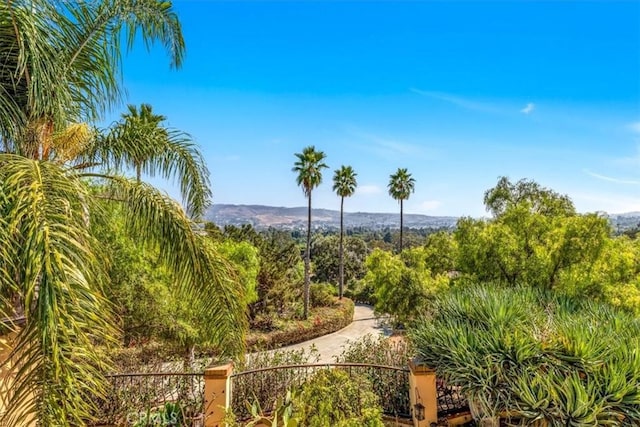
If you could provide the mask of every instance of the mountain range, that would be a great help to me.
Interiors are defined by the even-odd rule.
[[[307,222],[307,207],[278,207],[259,205],[244,205],[216,204],[211,207],[205,216],[205,220],[213,222],[219,226],[250,224],[257,229],[272,227],[283,229],[305,229]],[[358,227],[375,230],[399,227],[399,213],[386,213],[344,212],[344,223],[346,228],[354,228]],[[404,226],[411,228],[453,228],[459,218],[446,216],[431,216],[415,214],[404,214]],[[314,229],[338,229],[340,225],[340,212],[335,210],[321,209],[312,209],[312,225]]]
[[[307,221],[307,207],[279,207],[260,205],[215,204],[206,212],[205,219],[221,226],[250,224],[257,229],[263,229],[271,227],[290,230],[305,229]],[[345,228],[361,228],[376,230],[399,227],[399,213],[345,212],[344,216]],[[459,217],[447,216],[432,216],[416,214],[404,214],[404,226],[410,228],[454,228]],[[312,209],[312,228],[317,229],[339,229],[340,223],[340,212],[335,210],[321,209]],[[615,231],[620,232],[640,226],[640,212],[625,213],[608,215]]]

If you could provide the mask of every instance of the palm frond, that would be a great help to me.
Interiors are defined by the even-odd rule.
[[[297,159],[292,170],[292,171],[297,173],[296,182],[302,188],[305,195],[308,197],[312,190],[322,183],[322,170],[329,167],[323,162],[326,157],[324,152],[316,150],[314,146],[309,146],[304,148],[301,153],[294,153]]]
[[[356,177],[357,175],[351,166],[343,166],[338,169],[334,172],[333,183],[333,189],[339,196],[344,197],[349,197],[353,195],[355,191],[357,186],[357,182]]]
[[[13,155],[0,155],[0,209],[8,230],[1,239],[9,239],[15,245],[11,248],[3,247],[3,263],[10,256],[16,256],[14,263],[5,266],[10,270],[10,278],[0,283],[4,287],[8,286],[21,294],[26,323],[19,332],[9,361],[15,374],[14,385],[10,390],[8,412],[4,418],[8,425],[22,425],[27,418],[35,414],[42,425],[83,425],[91,414],[93,397],[105,391],[102,374],[108,365],[104,357],[96,351],[96,344],[111,344],[115,328],[110,321],[110,305],[103,297],[100,286],[101,274],[98,262],[91,249],[95,244],[88,232],[86,212],[87,207],[87,189],[81,181],[69,176],[66,171],[53,163],[36,161]]]
[[[409,198],[410,194],[414,192],[415,180],[411,175],[406,168],[399,168],[396,172],[390,176],[390,180],[388,186],[389,195],[390,195],[395,199],[399,201],[405,200]]]
[[[158,248],[160,260],[174,273],[183,298],[191,299],[206,318],[210,320],[211,330],[211,341],[218,344],[228,355],[240,355],[244,350],[244,334],[247,328],[245,287],[235,279],[232,268],[207,240],[205,236],[194,231],[193,224],[182,209],[177,203],[148,184],[122,178],[114,178],[108,190],[108,197],[121,201],[126,223],[131,233],[147,244]]]
[[[59,47],[51,36],[49,5],[18,0],[0,3],[0,53],[3,65],[0,69],[0,122],[4,151],[25,154],[25,127],[32,117],[49,117],[55,121],[60,117],[54,112],[69,100],[63,92],[57,96],[51,96],[52,89],[60,85],[61,71],[57,63]]]
[[[200,217],[208,207],[211,194],[209,187],[209,173],[202,155],[187,133],[163,126],[164,116],[154,114],[150,105],[142,104],[139,111],[135,106],[129,105],[127,114],[123,114],[123,119],[112,126],[104,136],[99,136],[80,158],[77,162],[99,163],[107,169],[114,168],[119,171],[129,167],[136,170],[138,181],[143,173],[151,177],[158,175],[166,179],[179,182],[182,197],[188,214],[193,217]]]
[[[119,78],[121,55],[121,36],[124,31],[129,50],[132,46],[137,33],[148,47],[158,40],[164,45],[170,56],[172,67],[181,67],[185,48],[181,27],[178,19],[169,2],[154,0],[111,0],[102,2],[60,2],[63,12],[64,25],[59,26],[63,39],[74,41],[67,44],[64,53],[64,61],[75,100],[84,105],[82,110],[92,112],[94,116],[120,99],[120,89]]]

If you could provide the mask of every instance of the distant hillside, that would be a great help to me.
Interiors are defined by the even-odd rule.
[[[614,231],[618,232],[622,232],[633,229],[640,228],[640,212],[628,212],[630,213],[614,214],[609,215],[609,218],[612,224]]]
[[[211,207],[205,216],[206,220],[211,221],[220,226],[250,224],[259,229],[271,227],[286,229],[305,229],[307,221],[307,207],[296,207],[292,208],[257,205],[240,205],[218,204]],[[399,213],[367,213],[361,212],[353,213],[345,212],[344,219],[346,228],[364,227],[368,229],[399,228]],[[404,214],[404,227],[415,228],[450,228],[455,226],[457,217],[443,217],[412,214]],[[313,227],[317,229],[337,229],[340,225],[340,211],[320,209],[312,209]]]
[[[259,205],[244,205],[216,204],[210,208],[205,216],[207,221],[211,221],[220,226],[250,224],[259,229],[271,227],[283,229],[305,229],[307,219],[307,207],[296,207],[290,208]],[[361,212],[353,213],[345,212],[345,228],[351,228],[360,227],[375,230],[399,227],[399,213],[369,213]],[[451,228],[455,227],[458,217],[432,216],[413,214],[404,214],[404,226],[411,228]],[[340,225],[339,211],[323,209],[312,209],[313,228],[318,229],[338,229]],[[631,213],[614,214],[608,215],[614,231],[619,232],[640,227],[640,212],[629,212]]]

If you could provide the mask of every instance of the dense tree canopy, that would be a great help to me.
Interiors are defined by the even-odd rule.
[[[598,259],[610,232],[607,220],[595,214],[578,215],[568,198],[528,181],[521,181],[514,185],[502,177],[496,186],[485,194],[486,207],[495,215],[492,220],[460,219],[455,234],[458,250],[458,270],[482,281],[500,280],[510,284],[525,283],[538,287],[553,288],[557,286],[562,272],[579,265],[590,266]]]
[[[222,232],[213,223],[207,223],[205,228],[210,236],[214,236],[218,240],[229,239],[239,242],[250,242],[257,250],[259,265],[256,283],[257,299],[249,305],[251,324],[256,327],[271,327],[273,317],[290,317],[298,312],[297,308],[300,304],[301,286],[303,278],[302,261],[298,245],[288,232],[272,229],[258,232],[250,225],[245,225],[241,227],[226,226]]]
[[[314,280],[317,282],[326,282],[334,284],[338,284],[340,280],[340,260],[336,255],[339,251],[339,237],[334,235],[325,236],[317,235],[312,240],[311,250],[313,261]],[[348,236],[344,240],[343,256],[344,264],[344,276],[347,286],[352,281],[361,279],[364,275],[365,271],[365,259],[369,253],[369,249],[364,241],[358,237]]]

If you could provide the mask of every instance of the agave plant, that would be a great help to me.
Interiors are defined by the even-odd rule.
[[[457,385],[468,398],[477,417],[494,420],[505,418],[514,423],[561,426],[610,425],[631,426],[640,424],[640,321],[611,307],[590,301],[582,301],[530,288],[501,288],[497,286],[484,285],[467,288],[459,288],[437,298],[429,313],[409,334],[422,360],[432,367],[452,385]]]

